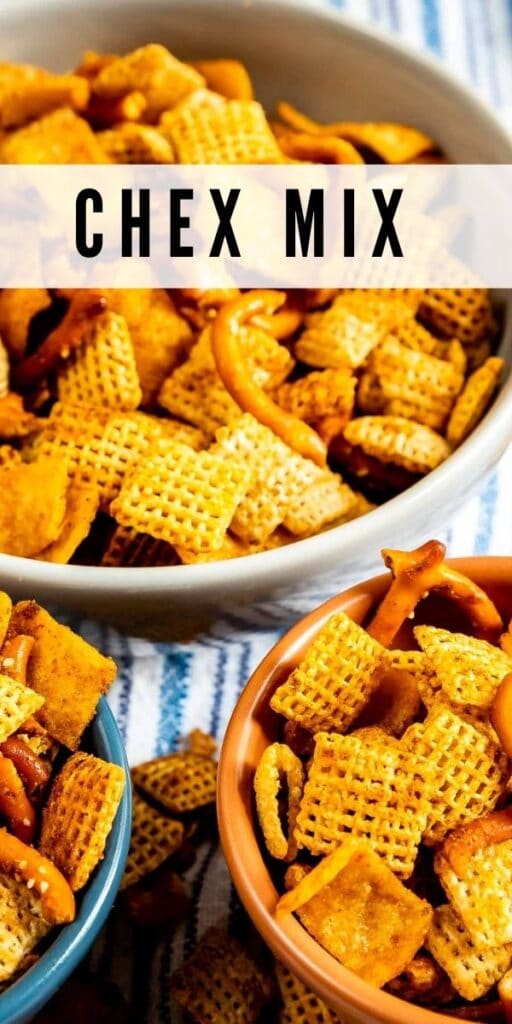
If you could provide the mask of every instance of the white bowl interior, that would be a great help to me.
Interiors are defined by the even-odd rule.
[[[361,29],[335,13],[312,10],[297,3],[233,0],[150,0],[142,5],[139,0],[49,0],[43,5],[23,0],[0,14],[3,60],[33,61],[60,70],[74,65],[85,48],[123,51],[148,41],[165,42],[179,57],[237,56],[246,62],[254,79],[257,95],[270,108],[283,97],[317,118],[383,119],[410,122],[434,136],[452,160],[459,162],[512,162],[512,142],[490,112],[468,90],[431,61],[408,53],[371,30]],[[406,544],[432,533],[469,494],[500,457],[512,433],[512,384],[509,377],[496,404],[475,433],[443,466],[402,495],[362,519],[276,551],[224,563],[156,569],[115,570],[76,566],[57,566],[0,555],[0,584],[15,594],[57,601],[138,630],[148,621],[158,633],[170,627],[193,631],[224,609],[245,606],[268,597],[282,597],[338,567],[337,590],[344,573],[366,575],[374,568],[380,546]],[[510,296],[505,295],[506,323],[501,350],[511,365],[512,339]]]

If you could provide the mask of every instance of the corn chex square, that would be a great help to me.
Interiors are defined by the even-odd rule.
[[[169,754],[135,766],[131,771],[133,783],[151,798],[173,813],[185,813],[215,801],[216,789],[217,763],[211,758],[191,751]]]
[[[41,917],[40,899],[26,885],[3,874],[0,878],[0,982],[5,982],[15,974],[22,965],[25,957],[53,927]]]
[[[396,339],[390,336],[373,351],[371,358],[371,371],[382,395],[382,411],[391,415],[404,415],[403,410],[408,409],[408,417],[435,429],[441,429],[464,382],[464,376],[453,364],[423,352],[416,351],[403,345]]]
[[[219,926],[212,926],[205,932],[192,954],[172,976],[170,984],[172,996],[185,1011],[191,1020],[197,1022],[221,1022],[225,1024],[255,1024],[261,1017],[262,1010],[271,997],[271,989],[265,970],[256,963],[240,943],[234,937],[228,936]]]
[[[447,337],[459,338],[465,344],[473,344],[479,341],[493,336],[496,331],[496,323],[493,315],[489,292],[484,289],[460,288],[448,289],[427,288],[423,293],[418,316],[437,333]]]
[[[497,387],[505,364],[501,358],[495,357],[490,357],[478,368],[469,377],[462,392],[454,405],[448,424],[446,433],[447,439],[454,447],[459,445],[475,428],[486,411]]]
[[[274,693],[271,700],[272,709],[289,719],[313,731],[326,729],[342,732],[355,720],[371,694],[376,688],[389,662],[388,652],[342,611],[332,616],[318,634],[304,657],[288,678]]]
[[[174,545],[178,544],[194,551],[206,551],[220,548],[237,507],[247,488],[250,476],[248,469],[238,462],[229,462],[208,451],[196,453],[187,447],[171,442],[160,442],[135,469],[112,504],[111,512],[121,525],[128,526]]]
[[[419,645],[427,656],[440,682],[442,691],[451,704],[488,710],[496,692],[505,675],[512,671],[512,660],[505,652],[483,640],[431,626],[417,626],[413,632]]]
[[[120,888],[124,889],[138,881],[146,875],[155,870],[181,846],[184,833],[183,823],[170,818],[162,814],[135,792],[133,796],[133,807],[131,840],[125,870]]]
[[[253,100],[234,99],[203,102],[193,96],[161,118],[161,129],[173,148],[179,163],[196,164],[270,164],[283,162],[283,157],[276,139],[272,132],[261,104]]]
[[[339,1019],[329,1007],[311,990],[282,964],[278,962],[276,966],[277,982],[282,1003],[277,1024],[339,1024]]]
[[[425,792],[430,806],[424,836],[426,844],[437,844],[456,826],[472,821],[493,810],[506,791],[508,768],[507,760],[499,745],[490,735],[448,707],[440,705],[430,711],[424,723],[413,726],[403,741],[417,760],[425,785]]]
[[[472,1001],[483,997],[507,971],[512,961],[512,944],[485,947],[476,946],[460,918],[448,904],[435,908],[433,924],[425,940],[426,947],[449,977],[454,987],[463,998]]]
[[[434,866],[440,881],[454,910],[465,926],[475,946],[483,950],[512,943],[512,839],[476,850],[469,859],[463,877],[459,877],[441,850],[436,856]]]
[[[325,311],[312,314],[308,317],[306,327],[295,346],[295,355],[308,365],[320,368],[357,368],[363,364],[372,350],[381,342],[395,325],[412,316],[411,310],[405,303],[372,293],[365,298],[361,294],[348,292],[337,297]]]
[[[105,847],[125,786],[125,770],[119,765],[108,763],[94,756],[80,751],[68,759],[54,781],[47,804],[44,809],[40,843],[40,851],[52,861],[66,878],[73,891],[78,891],[85,885],[94,869],[103,856]]]
[[[130,411],[137,408],[142,399],[133,346],[125,319],[117,314],[107,312],[95,319],[84,335],[83,345],[73,351],[58,375],[57,386],[59,399],[64,402],[81,403],[94,407],[111,408]]]
[[[366,454],[382,462],[395,464],[415,474],[425,474],[434,469],[450,455],[451,449],[446,440],[430,428],[401,416],[377,415],[360,417],[350,421],[344,431],[345,439],[352,445],[361,447]]]
[[[295,829],[295,837],[299,845],[315,855],[330,853],[349,836],[368,840],[372,848],[398,877],[406,879],[412,874],[421,837],[425,827],[428,809],[423,794],[422,782],[414,758],[396,742],[387,737],[385,742],[363,738],[321,732],[317,734],[314,752]]]
[[[267,427],[263,426],[249,414],[243,414],[231,426],[218,430],[216,443],[210,450],[224,458],[237,460],[250,469],[251,477],[249,486],[236,511],[231,526],[232,532],[247,542],[264,542],[281,525],[298,536],[316,532],[329,522],[349,515],[357,509],[357,496],[343,483],[338,475],[317,466],[293,451]]]

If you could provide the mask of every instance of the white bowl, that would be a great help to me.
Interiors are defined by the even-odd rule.
[[[179,57],[238,56],[247,63],[255,82],[257,96],[270,108],[283,97],[320,120],[343,118],[410,122],[435,137],[452,161],[463,163],[512,163],[512,140],[490,111],[468,89],[431,60],[411,52],[372,29],[362,28],[334,12],[323,12],[294,3],[209,0],[51,0],[19,0],[14,8],[3,7],[0,17],[3,60],[31,61],[60,70],[74,65],[85,48],[120,52],[149,41],[165,42]],[[369,576],[376,565],[373,554],[382,546],[403,546],[431,535],[478,486],[498,460],[512,436],[512,382],[509,374],[499,397],[477,430],[442,466],[401,495],[361,519],[283,548],[234,561],[166,568],[119,569],[54,565],[0,554],[0,585],[13,594],[52,602],[120,624],[127,629],[170,636],[191,633],[226,611],[240,611],[263,600],[283,598],[338,570],[336,590],[343,575]],[[512,348],[512,301],[510,294],[501,350],[510,368]]]

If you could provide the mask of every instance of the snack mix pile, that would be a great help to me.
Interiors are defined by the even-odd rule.
[[[97,702],[115,679],[116,665],[55,619],[34,601],[23,601],[13,606],[8,596],[0,591],[0,813],[2,821],[0,832],[0,985],[13,981],[36,961],[41,945],[52,941],[54,927],[72,922],[76,914],[75,894],[80,894],[101,858],[125,787],[125,770],[79,748],[83,733],[95,714]]]
[[[271,696],[276,740],[264,749],[254,779],[257,814],[276,885],[283,893],[276,907],[276,919],[294,913],[311,937],[347,968],[372,985],[434,1010],[479,1021],[509,1021],[512,1010],[512,905],[510,895],[512,860],[512,808],[509,804],[511,743],[512,639],[490,597],[473,582],[445,565],[443,544],[432,540],[414,552],[384,551],[385,560],[392,573],[392,584],[365,628],[340,611],[325,621],[302,659]],[[429,602],[416,611],[419,601],[432,594],[453,604],[452,613],[469,633],[421,623]],[[282,1019],[310,1021],[336,1018],[306,1015]]]
[[[0,293],[0,488],[12,498],[0,514],[0,551],[47,561],[123,566],[173,565],[234,558],[284,545],[363,515],[439,466],[477,425],[495,395],[504,362],[493,353],[498,331],[488,294],[484,289],[254,291],[141,289],[88,291],[10,289]],[[124,56],[87,52],[74,74],[57,75],[34,67],[3,64],[0,70],[0,160],[7,163],[140,163],[413,162],[442,160],[433,141],[416,129],[396,124],[340,122],[322,126],[282,102],[273,121],[254,98],[247,70],[236,60],[179,61],[164,47],[152,43]]]

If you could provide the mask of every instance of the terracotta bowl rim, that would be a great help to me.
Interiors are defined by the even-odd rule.
[[[234,709],[226,731],[219,762],[217,805],[221,845],[237,892],[256,928],[276,956],[322,998],[343,1013],[343,1003],[381,1024],[453,1024],[453,1017],[426,1009],[375,988],[341,965],[313,939],[292,915],[277,923],[268,906],[270,892],[275,903],[278,894],[262,855],[260,842],[252,827],[238,783],[248,738],[255,726],[255,711],[261,706],[264,692],[271,687],[275,673],[282,663],[302,647],[306,636],[311,640],[327,618],[353,598],[368,595],[369,605],[385,591],[390,575],[386,572],[354,585],[336,594],[302,618],[280,638],[259,664],[248,681]],[[512,556],[469,556],[447,560],[449,564],[471,577],[473,570],[478,580],[512,585]]]

